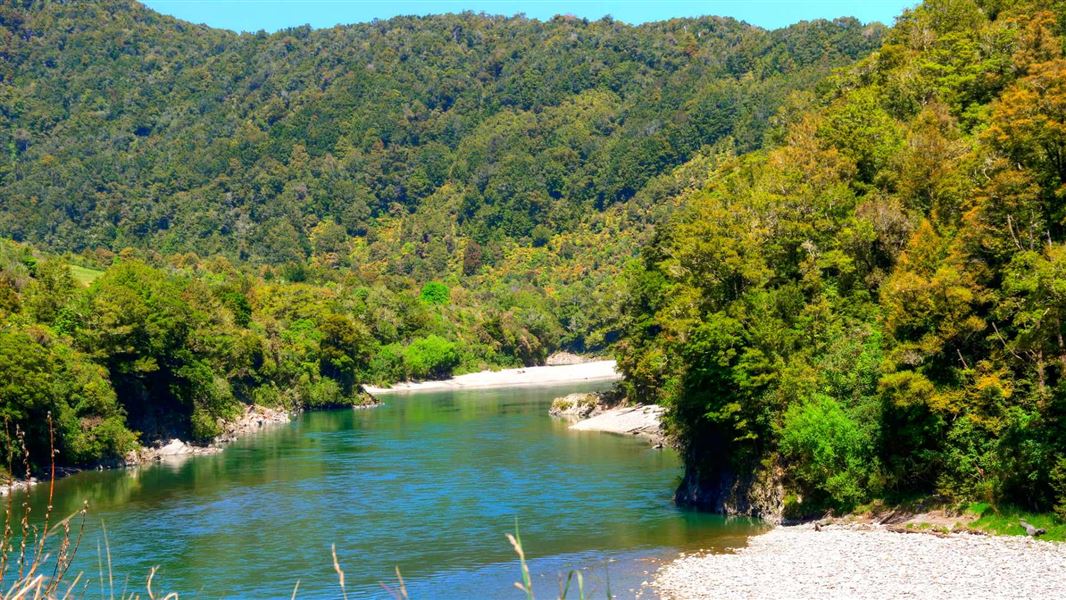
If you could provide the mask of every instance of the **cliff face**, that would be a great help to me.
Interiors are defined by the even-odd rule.
[[[675,492],[675,502],[680,505],[732,516],[742,516],[760,518],[772,524],[778,524],[783,520],[785,491],[781,480],[782,472],[776,465],[756,468],[744,474],[730,467],[715,467],[703,466],[691,460],[686,460],[685,472],[681,483]]]

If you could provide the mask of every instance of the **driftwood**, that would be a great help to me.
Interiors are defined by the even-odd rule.
[[[1045,534],[1046,530],[1042,528],[1038,528],[1023,520],[1020,520],[1019,523],[1026,531],[1027,535],[1031,537],[1036,537]]]

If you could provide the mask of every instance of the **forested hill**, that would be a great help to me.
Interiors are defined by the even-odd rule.
[[[722,159],[643,253],[643,268],[633,272],[620,358],[631,396],[665,403],[689,461],[680,499],[716,508],[774,516],[823,514],[826,509],[847,510],[871,501],[938,495],[954,503],[980,502],[1066,512],[1066,125],[1066,4],[1056,1],[928,0],[899,19],[877,52],[833,76],[806,109],[794,111],[769,149]]]
[[[303,27],[274,33],[240,34],[191,24],[157,14],[133,1],[4,3],[0,15],[0,235],[55,250],[150,248],[165,254],[192,251],[272,264],[305,261],[316,248],[346,257],[353,239],[374,243],[381,220],[404,216],[442,194],[455,199],[458,236],[485,247],[475,262],[495,263],[509,247],[544,243],[551,235],[571,229],[585,214],[632,198],[650,178],[690,159],[701,147],[729,137],[741,151],[759,147],[769,120],[791,90],[809,88],[833,68],[865,55],[880,43],[884,27],[845,19],[804,23],[772,32],[723,18],[678,19],[635,27],[607,19],[594,22],[561,16],[549,21],[468,14],[389,20],[320,30]]]

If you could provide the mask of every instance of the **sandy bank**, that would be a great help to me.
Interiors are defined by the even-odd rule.
[[[496,371],[485,371],[458,376],[448,380],[400,383],[388,388],[365,386],[365,390],[372,395],[429,391],[475,389],[562,384],[573,383],[612,381],[621,378],[615,369],[615,360],[605,360],[567,365],[519,368]]]
[[[992,537],[968,534],[955,534],[943,537],[924,534],[897,533],[870,526],[853,527],[836,525],[817,531],[811,526],[781,527],[751,539],[748,546],[734,553],[685,556],[661,568],[654,582],[663,600],[806,598],[872,599],[889,598],[939,599],[956,598],[1052,598],[1066,595],[1066,544],[1040,541],[1021,537]]]

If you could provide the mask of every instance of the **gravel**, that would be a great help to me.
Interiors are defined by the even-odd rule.
[[[748,546],[730,554],[685,555],[660,569],[653,584],[663,600],[806,598],[876,599],[885,598],[943,599],[1066,598],[1066,543],[1046,542],[1020,537],[993,537],[969,534],[954,534],[942,537],[926,534],[893,532],[869,526],[858,528],[833,524],[818,531],[811,526],[780,527],[750,539]]]

